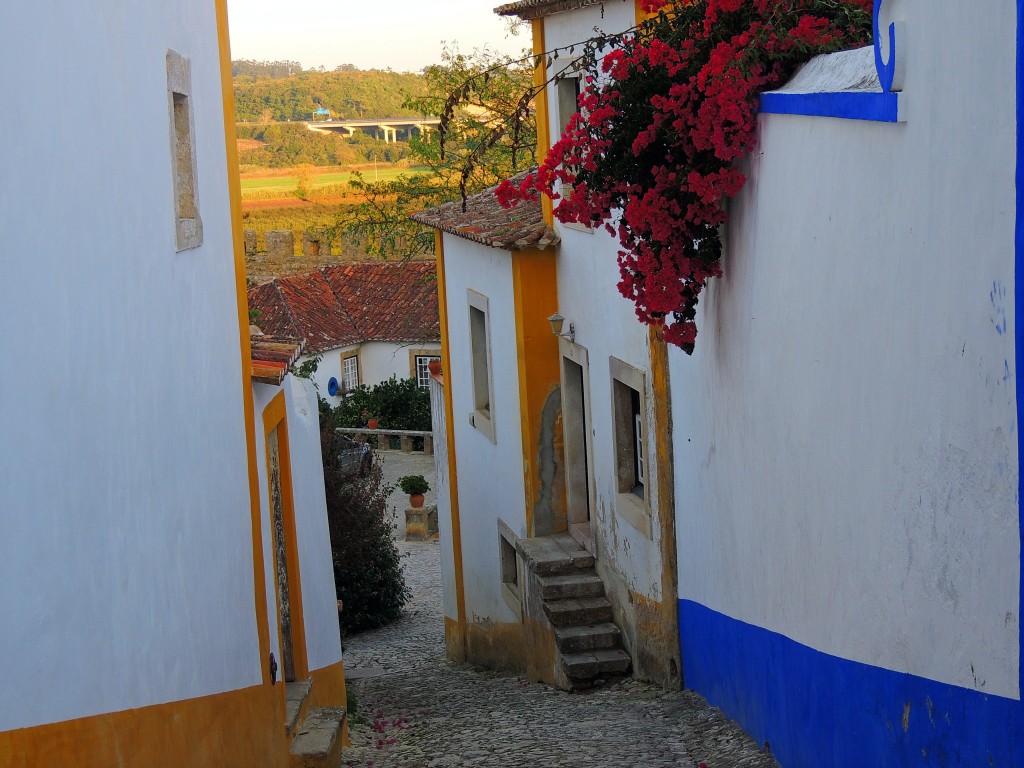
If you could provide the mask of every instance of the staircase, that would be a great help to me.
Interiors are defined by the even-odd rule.
[[[285,727],[290,749],[290,768],[333,768],[340,764],[342,748],[342,731],[346,715],[345,709],[337,707],[308,707],[308,700],[312,685],[312,680],[286,683],[286,716]]]
[[[519,548],[531,573],[531,583],[536,584],[544,614],[553,629],[556,647],[555,662],[555,680],[559,686],[570,691],[595,687],[627,675],[631,670],[631,658],[623,648],[620,630],[613,622],[612,606],[605,596],[604,584],[594,568],[594,557],[566,533],[542,538],[520,540]]]

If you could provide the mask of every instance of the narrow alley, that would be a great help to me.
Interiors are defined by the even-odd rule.
[[[401,619],[386,627],[349,638],[345,643],[346,678],[357,708],[350,718],[352,746],[344,751],[344,765],[385,767],[496,766],[625,766],[697,768],[703,762],[710,768],[777,768],[775,761],[721,714],[691,692],[668,693],[655,686],[630,680],[593,692],[569,694],[516,677],[455,664],[445,659],[438,543],[399,541],[407,582],[414,596]]]

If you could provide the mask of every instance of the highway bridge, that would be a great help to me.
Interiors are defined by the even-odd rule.
[[[342,133],[347,136],[352,136],[358,130],[390,143],[401,139],[408,140],[416,130],[423,134],[437,127],[440,122],[440,118],[378,118],[344,119],[340,118],[335,120],[305,122],[306,126],[312,131]]]

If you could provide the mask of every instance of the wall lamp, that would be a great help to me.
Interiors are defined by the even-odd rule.
[[[557,311],[547,318],[551,326],[553,333],[557,336],[567,338],[571,343],[575,343],[575,330],[574,323],[569,322],[569,329],[567,333],[561,333],[565,320]]]

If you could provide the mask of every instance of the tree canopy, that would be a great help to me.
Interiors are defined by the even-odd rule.
[[[422,114],[406,104],[426,94],[424,75],[376,70],[363,71],[346,64],[332,72],[302,71],[297,62],[263,62],[235,61],[233,66],[236,118],[239,122],[299,121],[315,119],[317,108],[327,109],[333,118],[384,117],[414,117]]]

